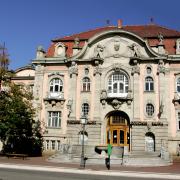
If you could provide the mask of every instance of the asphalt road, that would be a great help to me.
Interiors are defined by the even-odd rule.
[[[143,178],[117,177],[108,176],[96,175],[78,174],[67,173],[53,172],[32,171],[26,170],[8,169],[3,169],[5,168],[1,169],[0,170],[0,180],[159,180],[157,179],[147,178]]]

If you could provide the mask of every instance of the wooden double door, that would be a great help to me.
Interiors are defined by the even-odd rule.
[[[109,117],[106,130],[107,138],[107,144],[110,144],[114,146],[129,146],[130,142],[130,141],[129,124],[126,118],[125,118],[121,116],[113,115]]]

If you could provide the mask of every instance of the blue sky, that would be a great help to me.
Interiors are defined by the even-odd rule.
[[[180,4],[180,0],[103,0],[0,0],[0,24],[0,44],[5,43],[8,49],[9,57],[11,61],[9,68],[14,69],[27,65],[35,56],[37,45],[43,45],[46,50],[54,38],[81,32],[106,25],[106,19],[110,20],[110,25],[116,25],[118,19],[123,19],[123,25],[137,25],[150,23],[150,18],[153,17],[155,23],[173,29],[180,30],[180,15],[179,10]]]

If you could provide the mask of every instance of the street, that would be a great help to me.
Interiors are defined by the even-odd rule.
[[[50,172],[26,170],[8,169],[1,168],[0,171],[0,180],[112,180],[113,177],[113,180],[152,180],[152,178],[151,177],[147,178],[138,178],[140,177],[135,178],[129,177],[107,176],[98,175],[84,174],[63,173],[59,172]],[[154,179],[153,177],[153,180],[157,180],[159,179]]]

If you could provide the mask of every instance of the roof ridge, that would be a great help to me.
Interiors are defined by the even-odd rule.
[[[65,38],[73,36],[77,36],[81,34],[92,32],[98,30],[106,28],[113,27],[115,28],[117,26],[111,25],[108,26],[98,27],[94,29],[92,29],[85,31],[80,32],[73,34],[61,37],[56,38],[51,41],[53,41],[63,38]]]

